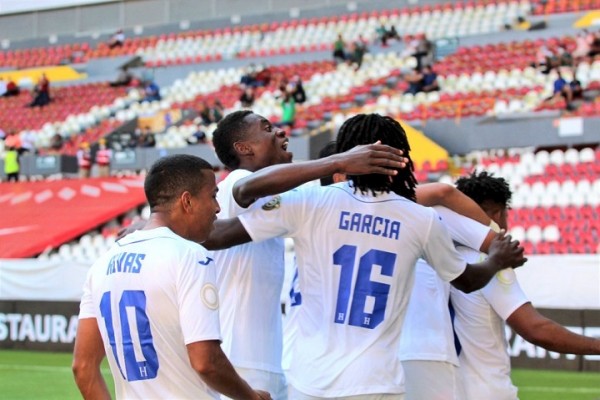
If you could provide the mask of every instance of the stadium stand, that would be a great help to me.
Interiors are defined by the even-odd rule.
[[[427,128],[427,121],[438,120],[453,124],[463,119],[479,118],[491,123],[506,118],[557,118],[565,111],[566,102],[545,102],[552,92],[557,71],[546,73],[533,65],[542,46],[554,52],[561,46],[573,51],[576,30],[559,30],[543,37],[525,32],[505,32],[507,22],[520,17],[535,21],[536,17],[595,8],[597,2],[531,1],[469,1],[426,4],[393,9],[385,8],[303,18],[288,18],[253,24],[136,35],[125,38],[124,45],[110,49],[104,40],[83,40],[70,44],[0,50],[0,66],[20,69],[65,64],[93,66],[96,61],[111,58],[140,56],[146,68],[133,69],[143,81],[144,74],[159,78],[162,100],[142,103],[142,87],[110,88],[105,81],[93,83],[93,78],[52,85],[52,103],[40,109],[27,109],[22,106],[29,101],[29,93],[0,100],[0,128],[6,132],[15,131],[21,136],[35,137],[34,145],[40,156],[52,155],[51,140],[58,133],[65,142],[58,154],[74,156],[82,143],[94,144],[102,137],[110,138],[115,131],[134,136],[132,121],[141,121],[149,116],[179,114],[181,119],[157,126],[156,149],[178,149],[209,146],[215,123],[204,123],[197,113],[204,104],[214,105],[217,100],[229,111],[240,107],[240,80],[249,65],[263,65],[273,78],[266,86],[257,88],[253,110],[275,121],[281,119],[280,80],[297,75],[302,79],[308,100],[297,107],[296,122],[289,132],[293,137],[307,137],[336,129],[347,115],[357,112],[381,112]],[[597,217],[595,200],[599,159],[593,142],[586,147],[581,144],[576,163],[572,149],[557,145],[571,161],[558,163],[558,149],[548,153],[548,164],[543,164],[544,150],[520,150],[518,159],[479,158],[482,165],[511,179],[516,189],[513,223],[517,236],[521,233],[531,253],[594,253],[593,240],[599,227],[585,220],[570,224],[578,212]],[[428,93],[404,94],[407,84],[402,77],[417,64],[413,55],[402,51],[416,35],[422,33],[433,41],[451,36],[463,39],[467,44],[433,64],[441,90]],[[330,60],[331,46],[339,32],[349,44],[361,37],[370,43],[360,70],[343,63],[336,66]],[[587,90],[600,90],[600,61],[584,58],[575,69],[564,65],[560,70],[567,81],[577,78]],[[420,180],[437,179],[443,173],[465,172],[467,167],[454,165],[451,158],[443,160],[423,160],[419,174]],[[382,24],[395,26],[402,40],[383,48],[377,41],[377,27]],[[590,118],[600,113],[600,103],[592,96],[567,115]],[[101,237],[111,237],[116,223],[114,219]],[[574,243],[582,230],[589,233],[583,243]],[[57,253],[62,243],[52,242]],[[41,253],[37,247],[29,256]],[[198,131],[204,135],[198,144]],[[77,258],[86,252],[75,251]],[[120,220],[131,221],[121,215]]]

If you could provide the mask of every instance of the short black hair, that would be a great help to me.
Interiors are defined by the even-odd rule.
[[[414,166],[410,156],[410,146],[405,132],[400,123],[390,117],[377,114],[359,114],[343,122],[338,134],[336,151],[340,153],[349,150],[358,145],[372,144],[379,140],[383,144],[402,150],[404,155],[408,160],[405,168],[398,169],[398,174],[391,177],[387,175],[376,174],[357,176],[348,176],[354,187],[364,193],[371,192],[374,196],[378,192],[392,192],[416,202],[415,188],[418,183],[413,173]]]
[[[157,206],[168,205],[181,195],[185,190],[195,196],[206,182],[200,170],[208,170],[213,171],[211,164],[201,158],[191,155],[177,154],[164,157],[156,161],[151,167],[145,179],[144,186],[145,195],[152,211]]]
[[[216,129],[213,134],[213,144],[218,158],[228,169],[233,170],[237,169],[240,164],[240,160],[234,148],[233,144],[238,141],[243,139],[246,133],[247,123],[244,119],[248,115],[254,113],[250,110],[239,110],[231,113],[224,117],[218,124]]]
[[[462,177],[457,180],[456,185],[457,189],[475,201],[479,205],[489,202],[500,205],[504,208],[508,208],[512,195],[508,182],[503,177],[496,177],[492,174],[485,171],[479,173],[473,172],[467,177]]]
[[[319,151],[318,155],[318,159],[328,157],[334,154],[336,154],[336,148],[337,144],[336,141],[330,141]],[[326,177],[320,178],[321,187],[322,186],[326,186],[330,185],[334,183],[333,178],[333,176],[328,176]]]

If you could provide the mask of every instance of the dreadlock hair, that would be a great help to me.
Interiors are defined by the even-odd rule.
[[[418,183],[413,173],[414,166],[410,156],[410,146],[405,131],[397,121],[390,117],[377,114],[359,114],[343,122],[338,134],[336,151],[340,153],[349,150],[358,145],[372,144],[379,140],[383,144],[402,150],[408,161],[406,167],[398,170],[397,175],[391,176],[376,174],[357,176],[348,175],[348,179],[352,182],[353,186],[364,194],[370,192],[375,196],[380,192],[392,192],[416,202],[415,188]]]
[[[335,141],[330,141],[319,151],[318,155],[318,159],[328,157],[334,154],[336,154],[336,145],[337,145]],[[333,176],[326,176],[328,177],[324,177],[320,178],[321,187],[322,186],[326,186],[330,185],[334,183],[333,178]]]
[[[505,179],[501,177],[496,177],[485,171],[478,173],[474,172],[467,177],[462,177],[457,180],[456,185],[457,189],[475,201],[480,206],[487,202],[489,202],[503,206],[503,208],[508,208],[512,195],[509,185]]]
[[[207,182],[203,175],[199,171],[206,170],[214,171],[212,165],[200,157],[191,155],[178,154],[164,157],[156,161],[151,167],[145,179],[144,186],[145,194],[151,210],[158,206],[168,205],[179,197],[185,191],[189,191],[192,195],[196,195]]]
[[[213,134],[213,144],[218,158],[228,169],[233,170],[237,169],[240,164],[240,160],[234,148],[234,143],[243,139],[246,133],[245,129],[247,124],[244,120],[246,116],[253,113],[251,110],[239,110],[231,113],[224,117],[218,124],[216,129]]]

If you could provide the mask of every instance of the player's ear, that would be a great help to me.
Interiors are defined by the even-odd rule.
[[[237,153],[244,155],[249,155],[253,154],[253,152],[252,147],[246,142],[242,141],[238,141],[233,144],[234,148]]]
[[[180,199],[180,203],[182,208],[186,213],[190,213],[192,209],[192,196],[189,191],[185,191],[181,194]]]

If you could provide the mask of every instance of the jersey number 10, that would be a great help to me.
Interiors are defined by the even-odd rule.
[[[153,339],[148,318],[146,312],[146,297],[144,291],[124,290],[119,303],[119,314],[121,333],[122,352],[125,360],[126,374],[124,374],[118,354],[113,322],[111,303],[111,292],[104,292],[100,304],[100,309],[106,328],[113,354],[122,376],[128,381],[146,380],[156,378],[159,366],[157,354],[153,344]],[[132,333],[136,333],[144,360],[138,361],[135,352]],[[136,331],[132,332],[127,310],[128,308],[133,311]]]
[[[348,325],[372,329],[379,325],[384,320],[390,285],[381,281],[389,279],[383,277],[392,277],[396,259],[396,254],[380,250],[372,249],[360,256],[356,281],[352,292],[352,286],[353,274],[356,261],[357,246],[343,245],[333,255],[333,263],[341,267],[340,278],[334,322],[340,324],[346,323],[350,298],[352,293],[352,302],[350,307]],[[374,265],[380,266],[380,281],[370,280]]]

